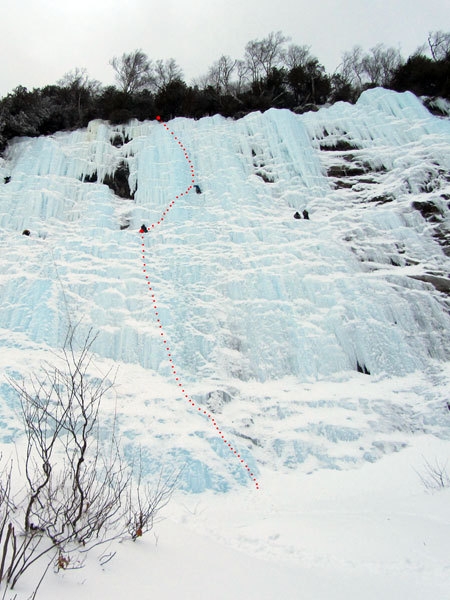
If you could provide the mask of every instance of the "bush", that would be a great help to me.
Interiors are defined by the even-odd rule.
[[[422,472],[418,472],[419,477],[426,489],[430,491],[434,491],[444,489],[450,487],[450,475],[447,462],[443,463],[442,464],[437,458],[433,464],[426,460],[424,462],[424,466]]]
[[[41,376],[33,377],[30,385],[11,381],[19,396],[26,441],[25,457],[16,471],[12,465],[4,466],[0,483],[0,584],[12,589],[33,564],[45,557],[59,570],[82,565],[81,557],[94,547],[111,540],[127,536],[135,540],[152,527],[155,515],[169,501],[177,478],[164,481],[161,477],[155,490],[142,486],[140,474],[135,485],[132,470],[124,464],[118,444],[114,424],[107,439],[102,441],[99,425],[99,410],[102,399],[113,385],[106,377],[94,378],[87,374],[92,362],[91,347],[96,337],[89,334],[80,351],[75,353],[72,330],[62,354],[63,368],[48,365]],[[25,489],[15,472],[25,473]]]

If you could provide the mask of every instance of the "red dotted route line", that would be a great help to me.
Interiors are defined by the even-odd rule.
[[[156,321],[160,330],[160,335],[166,351],[173,375],[178,386],[186,399],[192,408],[196,408],[199,413],[205,415],[222,440],[227,446],[232,454],[239,460],[241,465],[248,473],[255,485],[256,489],[259,489],[259,484],[254,474],[249,466],[230,442],[229,443],[214,417],[200,406],[195,403],[187,392],[178,375],[174,364],[166,336],[159,316],[155,293],[147,271],[147,265],[145,253],[145,234],[141,233],[142,249],[143,270],[147,283],[148,289],[151,295]],[[157,222],[148,227],[148,231],[163,223],[164,219],[168,212],[179,198],[188,194],[195,184],[194,168],[185,147],[172,130],[158,117],[155,118],[161,122],[164,127],[177,143],[183,152],[186,160],[190,167],[191,183],[185,191],[176,196],[168,205]]]

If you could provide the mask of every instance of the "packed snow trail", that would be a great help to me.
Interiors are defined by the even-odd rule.
[[[200,406],[198,406],[187,392],[178,375],[172,357],[168,343],[167,336],[163,328],[159,315],[156,297],[151,281],[147,272],[147,266],[145,250],[145,232],[141,232],[143,270],[147,283],[148,289],[151,294],[154,312],[164,347],[171,367],[172,373],[178,386],[186,399],[192,408],[196,408],[198,412],[206,417],[214,428],[222,440],[239,461],[241,465],[244,467],[255,484],[256,489],[259,489],[259,484],[251,469],[239,453],[227,439],[215,419],[210,413]],[[175,134],[158,116],[156,120],[160,121],[168,133],[172,135],[179,146],[184,153],[185,158],[189,165],[191,177],[191,184],[184,191],[175,196],[175,199],[188,195],[195,183],[194,168],[185,147]],[[175,203],[173,199],[165,209],[156,223],[152,223],[147,230],[147,233],[163,223],[164,218]]]

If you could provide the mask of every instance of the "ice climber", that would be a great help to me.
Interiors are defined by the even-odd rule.
[[[307,210],[305,210],[307,209],[303,210],[303,215],[304,219],[310,220],[309,219],[309,214]]]
[[[195,188],[197,194],[201,194],[202,193],[200,188],[199,185],[194,185],[194,189]]]
[[[30,236],[30,232],[31,234],[30,230],[26,229],[24,229],[22,233],[22,235]]]
[[[139,233],[147,233],[148,231],[148,230],[145,224],[142,224],[141,226],[141,230],[140,228]]]
[[[301,214],[300,216],[299,212],[295,212],[294,217],[294,219],[301,219]]]

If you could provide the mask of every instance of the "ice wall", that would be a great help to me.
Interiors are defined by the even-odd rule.
[[[189,151],[203,194],[192,192],[177,201],[162,226],[148,236],[149,272],[158,298],[160,316],[171,343],[176,364],[188,380],[210,377],[261,381],[292,375],[306,381],[362,366],[372,374],[403,374],[419,368],[431,360],[448,360],[450,319],[443,298],[431,285],[410,277],[431,270],[449,273],[449,262],[422,216],[411,207],[411,200],[424,193],[420,183],[431,168],[441,194],[449,193],[447,181],[439,174],[449,168],[450,130],[449,121],[430,115],[413,95],[377,90],[366,91],[354,107],[343,103],[300,116],[281,109],[255,113],[235,122],[218,116],[198,120],[176,119],[169,124]],[[171,371],[160,342],[141,268],[139,225],[156,221],[169,202],[190,183],[189,168],[179,147],[160,123],[148,122],[116,127],[96,120],[85,130],[13,141],[1,165],[0,177],[11,176],[10,183],[0,186],[0,328],[14,335],[20,333],[41,344],[56,347],[63,341],[69,320],[99,331],[95,349],[102,356],[141,365],[167,376]],[[341,140],[353,145],[360,161],[384,175],[373,184],[394,198],[389,204],[362,204],[366,190],[334,188],[326,174],[330,156],[319,146]],[[122,165],[128,169],[131,198],[119,198],[102,182]],[[309,209],[311,220],[293,220],[293,212]],[[33,232],[29,238],[20,234],[25,227]]]

